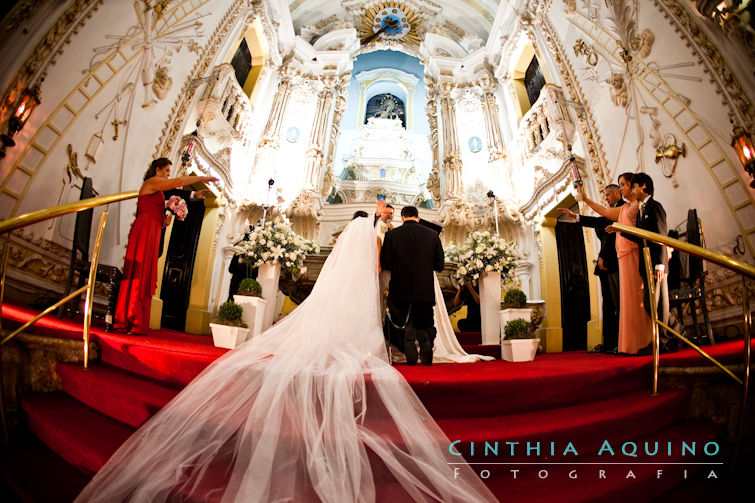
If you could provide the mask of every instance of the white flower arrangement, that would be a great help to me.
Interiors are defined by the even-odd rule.
[[[269,222],[263,227],[254,229],[249,235],[248,239],[237,244],[234,248],[234,253],[242,255],[251,266],[256,267],[264,263],[279,263],[282,269],[295,273],[301,269],[307,254],[315,254],[319,252],[319,246],[313,241],[308,240],[293,232],[290,223],[286,220],[280,217],[273,222]]]
[[[484,272],[500,272],[502,279],[506,281],[517,257],[515,242],[509,242],[498,236],[485,232],[475,231],[469,235],[466,241],[460,247],[452,244],[445,249],[446,261],[456,263],[458,267],[454,277],[462,282],[471,281],[477,281]]]

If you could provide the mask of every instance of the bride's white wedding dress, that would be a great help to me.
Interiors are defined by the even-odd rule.
[[[496,501],[494,497],[468,465],[449,465],[461,459],[449,453],[449,441],[403,378],[388,362],[380,321],[377,267],[377,247],[371,219],[357,218],[346,228],[325,264],[309,297],[293,312],[275,326],[214,362],[156,415],[144,424],[109,460],[75,501],[157,501],[286,502],[429,501]]]

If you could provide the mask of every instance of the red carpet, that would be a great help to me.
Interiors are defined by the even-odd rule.
[[[501,360],[469,364],[438,364],[431,367],[397,366],[454,444],[474,466],[502,501],[646,501],[681,482],[681,465],[640,464],[662,462],[719,461],[699,452],[705,443],[717,439],[718,428],[683,421],[689,397],[684,392],[666,391],[655,397],[649,396],[651,357],[626,357],[577,352],[538,355],[534,362],[510,363]],[[212,347],[211,338],[164,330],[148,337],[106,333],[97,327],[93,332],[101,350],[102,362],[94,362],[88,371],[73,365],[57,364],[64,392],[25,396],[23,403],[32,431],[65,460],[89,473],[96,471],[132,431],[167,403],[189,381],[227,350]],[[80,338],[81,323],[53,318],[43,320],[34,332],[71,338]],[[636,442],[641,448],[645,441],[660,441],[663,455],[630,457],[619,452],[624,442]],[[706,348],[726,362],[741,363],[742,341],[733,341]],[[702,365],[706,362],[690,349],[663,356],[662,365]],[[3,305],[3,322],[18,323],[30,317],[28,309]],[[680,455],[681,441],[698,444],[696,456]],[[606,441],[617,451],[614,455],[598,454]],[[674,451],[667,455],[663,448],[670,442]],[[668,476],[657,478],[657,469],[665,470]],[[686,466],[690,477],[697,465]],[[599,469],[606,470],[606,478],[599,478]],[[465,341],[474,343],[473,334],[468,334]],[[569,477],[571,470],[577,470],[578,478]],[[565,452],[570,444],[575,452]],[[515,478],[510,470],[519,470]]]

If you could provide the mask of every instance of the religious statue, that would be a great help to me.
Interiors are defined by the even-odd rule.
[[[373,116],[377,118],[394,119],[398,119],[400,115],[403,115],[403,112],[400,108],[400,106],[393,97],[389,96],[382,100],[381,104],[381,108]]]
[[[156,69],[154,79],[152,85],[152,89],[156,97],[161,100],[164,99],[168,92],[172,86],[173,81],[168,72],[168,68],[161,66]]]

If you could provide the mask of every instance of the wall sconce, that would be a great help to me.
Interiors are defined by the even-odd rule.
[[[734,148],[742,164],[745,171],[749,174],[751,178],[755,178],[755,154],[751,138],[749,133],[738,125],[734,130],[731,144]],[[750,182],[750,188],[755,188],[755,179]]]
[[[0,159],[6,156],[6,148],[15,146],[15,142],[12,138],[16,133],[22,129],[33,110],[39,105],[41,101],[39,95],[39,88],[36,86],[30,89],[26,88],[22,93],[14,111],[8,122],[8,129],[7,134],[0,135],[0,140],[2,143],[2,147],[0,147]]]
[[[197,136],[198,138],[198,129],[201,124],[201,120],[198,120],[196,124],[195,130],[191,133],[191,137],[189,141],[186,145],[182,154],[180,158],[181,160],[182,168],[185,168],[191,159],[191,156],[195,147]]]

